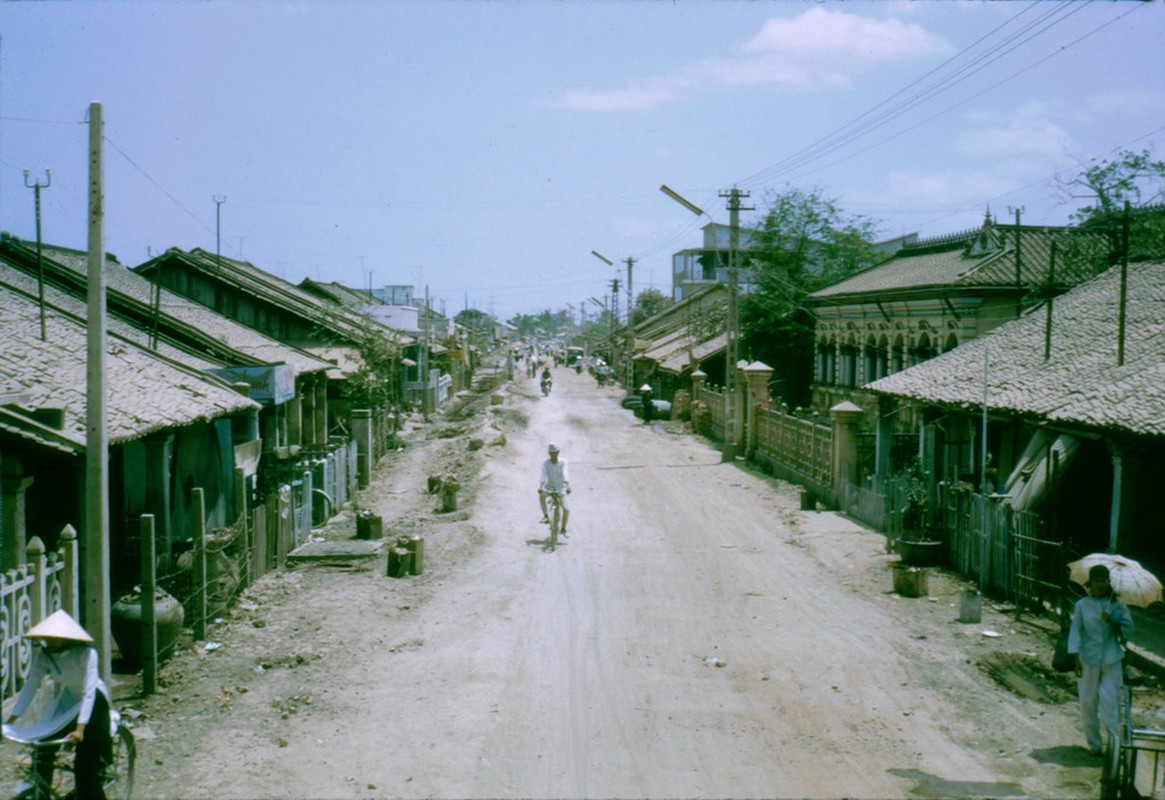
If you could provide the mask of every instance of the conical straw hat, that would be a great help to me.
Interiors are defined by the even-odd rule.
[[[94,639],[63,609],[55,612],[36,624],[25,634],[25,638],[49,638],[71,640],[87,643],[93,643]]]

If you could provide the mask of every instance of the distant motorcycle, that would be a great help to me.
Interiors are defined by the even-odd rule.
[[[541,389],[544,396],[549,396],[552,386],[552,381],[548,378],[541,380]]]

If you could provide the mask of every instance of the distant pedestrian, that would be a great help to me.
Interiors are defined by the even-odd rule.
[[[647,383],[640,387],[643,423],[648,425],[652,419],[654,408],[652,388]]]
[[[1103,753],[1102,724],[1111,743],[1119,742],[1120,706],[1120,689],[1123,682],[1122,660],[1124,655],[1123,644],[1133,630],[1133,621],[1126,605],[1112,589],[1109,570],[1105,565],[1095,565],[1090,569],[1086,596],[1075,603],[1068,639],[1068,652],[1075,655],[1075,673],[1078,679],[1078,693],[1083,727],[1088,747],[1096,755]]]

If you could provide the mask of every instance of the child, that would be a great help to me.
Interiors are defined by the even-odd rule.
[[[68,738],[77,746],[74,767],[76,800],[104,800],[101,772],[102,763],[110,758],[111,744],[109,690],[98,674],[98,657],[91,637],[65,610],[58,610],[30,629],[24,636],[39,645],[25,684],[16,701],[10,719],[18,718],[29,708],[45,676],[49,677],[61,687],[56,703],[39,723],[51,729],[41,740]],[[41,747],[36,750],[38,770],[43,780],[51,784],[56,747]]]
[[[1068,642],[1068,652],[1075,655],[1075,672],[1078,678],[1078,689],[1083,727],[1089,749],[1095,755],[1101,754],[1103,744],[1100,727],[1102,722],[1111,741],[1116,741],[1120,719],[1120,688],[1123,682],[1122,661],[1124,654],[1122,644],[1132,632],[1133,622],[1127,607],[1112,590],[1108,567],[1096,564],[1090,570],[1086,596],[1075,604]]]

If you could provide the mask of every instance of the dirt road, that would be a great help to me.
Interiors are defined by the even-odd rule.
[[[140,735],[139,796],[168,798],[555,797],[567,798],[1093,796],[1100,765],[1084,752],[1068,683],[1032,670],[1048,658],[1045,632],[986,606],[981,625],[956,622],[963,584],[939,573],[930,578],[930,599],[895,596],[882,537],[831,513],[800,511],[795,488],[723,463],[706,441],[678,432],[678,422],[644,426],[587,376],[558,369],[553,395],[543,399],[532,380],[507,384],[505,402],[466,420],[441,420],[405,431],[411,445],[387,460],[360,502],[384,515],[388,534],[421,532],[425,538],[425,572],[405,580],[384,577],[384,557],[355,565],[302,566],[271,576],[246,594],[237,612],[213,631],[218,647],[181,654],[165,668],[166,693],[128,704]],[[538,467],[549,441],[560,443],[572,476],[570,536],[557,552],[543,552],[535,493]],[[462,511],[439,515],[426,476],[449,471],[463,476]],[[1031,679],[1027,697],[1006,690],[988,671]],[[474,452],[465,443],[476,435],[486,444]]]

